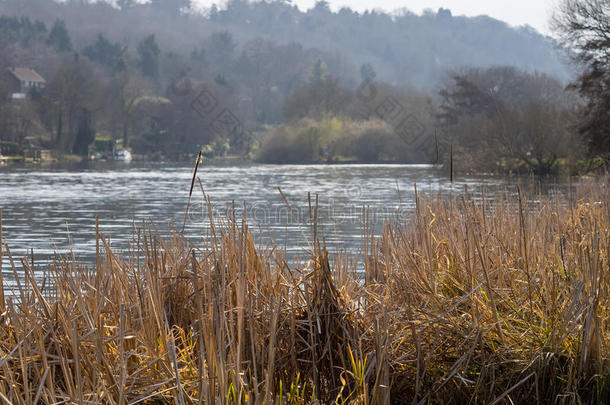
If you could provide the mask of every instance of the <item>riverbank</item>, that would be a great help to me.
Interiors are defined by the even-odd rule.
[[[115,164],[126,165],[130,164],[185,163],[191,164],[196,158],[195,154],[186,156],[181,159],[167,159],[160,155],[142,155],[134,154],[131,160],[126,162],[112,159],[92,159],[80,156],[67,154],[69,155],[49,155],[43,158],[25,158],[21,156],[0,156],[0,169],[40,167],[45,168],[93,167],[101,165],[111,166]],[[236,155],[229,155],[217,157],[204,157],[202,162],[207,165],[220,166],[262,164],[271,164],[279,166],[320,164],[325,165],[350,165],[359,164],[377,165],[381,164],[392,165],[405,165],[400,161],[388,160],[372,161],[341,157],[335,159],[329,158],[295,162],[268,160],[255,157]],[[454,174],[462,176],[525,176],[534,174],[529,166],[520,161],[500,162],[495,170],[485,169],[475,169],[464,165],[456,158],[453,167]],[[573,160],[560,159],[555,170],[548,176],[584,176],[597,175],[606,171],[608,167],[608,162],[600,158]],[[422,163],[416,159],[407,164],[429,164],[443,169],[449,175],[452,168],[451,163],[430,163],[425,159]]]
[[[132,159],[124,160],[109,158],[92,158],[69,154],[57,155],[49,156],[42,159],[25,158],[24,156],[4,156],[0,155],[0,167],[10,168],[21,167],[82,167],[87,165],[106,164],[122,164],[127,165],[132,163],[137,164],[152,164],[165,162],[170,164],[181,163],[186,163],[190,164],[194,162],[196,154],[189,155],[181,159],[166,159],[162,156],[148,155],[132,155]],[[204,158],[205,164],[220,165],[252,164],[252,160],[247,157],[236,155],[228,155],[223,157],[218,157]]]
[[[103,234],[97,231],[95,264],[84,267],[67,256],[48,267],[46,283],[36,278],[28,257],[22,260],[25,273],[15,298],[0,290],[0,397],[9,403],[61,402],[146,403],[215,403],[371,403],[457,403],[551,403],[563,398],[566,403],[607,403],[610,397],[609,323],[610,293],[607,275],[610,257],[610,185],[607,176],[581,185],[566,199],[525,198],[523,190],[518,197],[479,201],[465,194],[456,198],[434,200],[418,195],[415,213],[403,224],[389,224],[378,238],[365,226],[362,255],[327,254],[321,234],[309,240],[310,257],[299,265],[288,265],[282,249],[260,246],[240,218],[225,218],[213,228],[212,238],[202,245],[189,242],[178,231],[164,239],[151,223],[134,235],[132,255],[118,255]],[[310,217],[317,218],[314,201]]]

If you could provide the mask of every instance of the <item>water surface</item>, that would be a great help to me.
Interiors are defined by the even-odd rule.
[[[514,192],[516,179],[485,177],[466,177],[451,183],[443,169],[429,165],[269,165],[219,166],[202,165],[198,174],[215,211],[221,216],[234,209],[238,217],[242,217],[243,203],[247,202],[247,222],[262,244],[275,242],[295,256],[307,248],[311,236],[309,200],[313,206],[318,195],[318,230],[331,251],[357,252],[361,243],[363,207],[369,207],[373,215],[373,222],[378,230],[386,220],[404,220],[414,208],[415,183],[419,192],[446,196],[458,193],[468,186],[471,193],[493,192],[505,189]],[[112,164],[70,169],[22,168],[1,168],[0,173],[0,205],[3,217],[3,238],[16,258],[21,258],[33,249],[35,262],[43,264],[58,254],[65,254],[73,250],[78,259],[93,264],[95,253],[95,217],[99,217],[100,229],[111,241],[113,249],[127,250],[135,227],[152,220],[161,233],[166,233],[172,222],[178,230],[182,228],[192,176],[192,164]],[[200,188],[196,185],[187,218],[185,233],[197,244],[209,233],[209,220]],[[13,276],[6,256],[1,271],[9,282]],[[283,191],[292,206],[289,210],[277,187]]]

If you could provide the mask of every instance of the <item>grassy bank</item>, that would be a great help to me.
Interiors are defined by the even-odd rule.
[[[83,267],[68,257],[49,266],[47,283],[36,282],[28,257],[22,260],[25,275],[15,299],[0,291],[0,402],[20,404],[45,403],[278,403],[298,404],[321,403],[395,404],[410,403],[608,403],[610,399],[609,292],[610,240],[610,184],[607,177],[579,187],[569,198],[527,202],[525,198],[498,197],[493,201],[476,202],[467,195],[448,201],[419,198],[416,211],[405,224],[388,224],[381,236],[373,237],[365,219],[362,256],[329,256],[317,238],[311,241],[310,258],[300,266],[288,264],[280,247],[259,247],[242,219],[226,218],[212,229],[212,238],[204,245],[194,245],[175,232],[167,240],[160,237],[152,224],[135,234],[132,254],[113,254],[104,235],[97,233],[97,263]],[[355,272],[359,262],[364,265],[364,275]],[[13,259],[7,246],[3,253]]]

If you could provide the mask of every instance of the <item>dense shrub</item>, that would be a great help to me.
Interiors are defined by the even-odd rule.
[[[347,118],[327,117],[318,121],[310,119],[305,119],[273,129],[263,136],[261,148],[256,156],[257,161],[267,163],[308,163],[336,161],[356,161],[365,163],[384,162],[405,162],[414,160],[415,151],[410,150],[408,145],[402,141],[388,124],[380,120],[355,121]]]

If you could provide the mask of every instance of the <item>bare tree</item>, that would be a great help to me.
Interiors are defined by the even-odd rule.
[[[45,119],[48,129],[54,132],[54,142],[57,148],[65,152],[72,153],[74,144],[83,115],[98,110],[99,84],[90,67],[85,63],[74,61],[70,61],[62,65],[49,80],[44,92],[43,101],[46,110]]]
[[[442,100],[440,107],[439,122],[448,135],[444,142],[454,143],[459,160],[465,168],[497,170],[499,165],[505,169],[524,165],[530,172],[543,175],[557,171],[562,158],[578,156],[580,148],[580,135],[574,134],[572,121],[573,112],[576,107],[573,95],[566,91],[560,81],[544,74],[523,72],[511,67],[495,67],[486,69],[468,69],[451,75],[451,79],[440,93]]]
[[[610,2],[606,0],[562,0],[559,8],[553,19],[553,28],[560,38],[564,46],[570,49],[572,58],[582,69],[578,81],[575,85],[583,96],[587,98],[588,102],[581,131],[588,138],[590,151],[610,159],[610,97]]]

